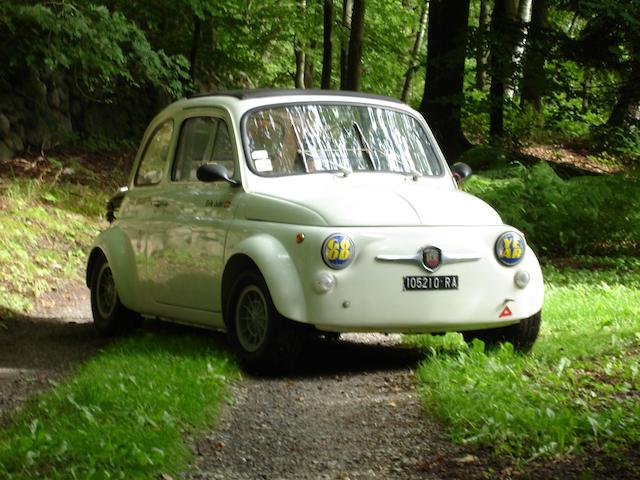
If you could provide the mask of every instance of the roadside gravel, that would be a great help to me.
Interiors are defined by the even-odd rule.
[[[246,378],[232,387],[231,403],[222,410],[217,427],[194,444],[197,461],[194,473],[188,477],[193,480],[226,479],[344,479],[441,478],[440,465],[445,457],[471,474],[470,464],[479,460],[441,438],[439,425],[425,417],[414,383],[413,370],[421,356],[417,351],[401,345],[398,337],[367,334],[349,334],[338,342],[317,342],[307,354],[299,375],[287,378]],[[454,470],[447,468],[448,474],[455,474]]]
[[[106,343],[104,339],[99,338],[90,322],[90,313],[87,288],[79,281],[61,290],[51,292],[41,297],[29,315],[14,314],[3,316],[0,312],[0,425],[6,420],[6,416],[33,394],[49,387],[51,381],[59,379],[75,366],[91,357]]]

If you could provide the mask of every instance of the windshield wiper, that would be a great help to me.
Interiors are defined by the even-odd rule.
[[[361,147],[361,152],[365,160],[369,165],[372,170],[376,170],[371,156],[370,149],[365,139],[361,128],[358,123],[354,121],[353,127],[358,137],[359,142]]]

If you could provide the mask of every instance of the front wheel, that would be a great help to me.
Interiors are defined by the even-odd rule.
[[[121,302],[117,291],[113,273],[106,258],[102,257],[97,262],[93,269],[90,282],[91,298],[91,307],[95,327],[101,335],[110,336],[116,335],[124,333],[133,327],[139,320],[139,316],[135,313],[125,307]]]
[[[513,344],[515,350],[526,353],[532,348],[538,336],[541,322],[541,311],[529,317],[518,322],[520,323],[497,328],[462,332],[465,341],[470,342],[475,338],[483,341],[488,348],[494,347],[502,343],[508,342]]]
[[[289,370],[293,367],[302,350],[305,335],[303,326],[282,317],[275,308],[265,281],[257,271],[249,271],[240,275],[234,285],[227,303],[225,320],[230,344],[237,354],[241,364],[246,370],[256,373],[270,374]]]

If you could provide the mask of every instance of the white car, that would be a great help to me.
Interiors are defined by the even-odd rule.
[[[459,189],[459,183],[471,170],[462,163],[449,168],[422,116],[404,104],[388,97],[331,91],[285,90],[249,90],[200,95],[173,103],[152,120],[142,140],[128,183],[110,203],[111,226],[95,240],[88,260],[87,277],[95,325],[105,335],[123,331],[139,315],[227,331],[230,342],[244,367],[255,370],[278,370],[292,365],[310,333],[333,335],[340,332],[462,332],[467,339],[478,337],[489,343],[508,341],[521,351],[530,349],[538,334],[543,297],[543,279],[537,258],[517,229],[504,224],[494,208]]]

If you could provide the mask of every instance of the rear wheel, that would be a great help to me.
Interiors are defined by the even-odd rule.
[[[91,305],[94,324],[99,333],[106,336],[110,336],[124,333],[132,328],[139,322],[139,316],[134,312],[128,309],[121,303],[116,287],[114,276],[106,258],[103,255],[94,266],[90,282],[91,296]]]
[[[524,352],[528,352],[534,344],[538,336],[541,320],[541,311],[532,316],[522,320],[518,323],[504,327],[483,330],[479,330],[462,332],[465,341],[470,342],[475,338],[483,341],[488,348],[494,347],[502,343],[508,342],[512,344],[517,351]]]
[[[229,342],[237,354],[241,364],[246,370],[257,373],[269,374],[286,371],[292,368],[301,352],[305,336],[304,327],[281,316],[275,308],[265,281],[257,271],[249,271],[242,274],[237,278],[227,303],[226,312],[226,320]]]

